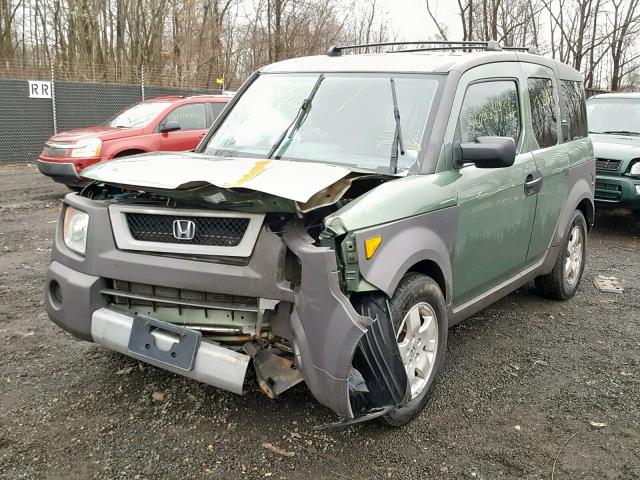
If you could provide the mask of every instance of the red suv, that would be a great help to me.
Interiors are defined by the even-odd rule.
[[[46,143],[37,161],[40,172],[72,188],[81,187],[89,183],[78,174],[83,169],[95,163],[113,158],[153,151],[178,151],[194,149],[215,119],[232,97],[228,95],[206,95],[189,97],[171,96],[159,97],[141,102],[123,111],[102,125],[63,132],[52,136]]]

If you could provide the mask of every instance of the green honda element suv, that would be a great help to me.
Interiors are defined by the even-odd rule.
[[[46,304],[51,320],[74,335],[170,371],[239,394],[246,389],[246,370],[251,363],[260,389],[271,399],[303,381],[317,400],[349,422],[378,417],[392,425],[406,424],[422,410],[445,359],[447,329],[531,280],[542,295],[564,301],[574,296],[585,266],[587,236],[594,219],[595,160],[586,125],[585,98],[580,74],[568,66],[518,48],[503,48],[495,42],[373,44],[379,53],[353,54],[354,47],[332,47],[326,55],[288,60],[264,67],[251,76],[216,121],[195,152],[145,154],[101,163],[84,170],[82,176],[94,181],[81,192],[66,195],[47,277]]]

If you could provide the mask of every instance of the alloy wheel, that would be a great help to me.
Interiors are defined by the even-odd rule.
[[[398,346],[408,379],[411,390],[411,399],[416,398],[425,388],[434,366],[438,345],[438,324],[436,312],[432,306],[425,302],[421,302],[411,307],[403,319],[398,330],[397,338]]]
[[[574,225],[571,231],[567,247],[565,262],[564,267],[565,279],[569,285],[573,286],[579,279],[583,261],[584,239],[583,230],[578,225]]]

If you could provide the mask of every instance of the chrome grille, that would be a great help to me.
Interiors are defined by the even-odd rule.
[[[240,244],[249,224],[249,218],[214,217],[166,215],[137,213],[126,213],[127,224],[132,237],[136,240],[148,242],[211,246],[234,247]],[[190,240],[177,239],[174,235],[174,222],[179,220],[189,220],[195,222],[195,236]]]
[[[109,206],[109,214],[117,247],[122,250],[141,251],[147,253],[155,252],[172,255],[193,255],[246,258],[250,257],[261,230],[265,214],[221,210],[164,208],[157,206],[149,206],[130,204],[114,204]]]
[[[611,171],[617,171],[620,167],[621,161],[619,160],[608,159],[596,158],[596,169],[600,170]]]
[[[119,280],[108,280],[109,288],[102,289],[101,293],[108,296],[114,304],[130,306],[132,304],[155,307],[157,305],[171,305],[179,308],[216,309],[247,311],[256,311],[258,307],[258,298],[174,288]]]

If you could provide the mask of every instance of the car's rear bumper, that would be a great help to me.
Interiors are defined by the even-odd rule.
[[[607,205],[634,208],[640,208],[640,180],[626,176],[618,176],[597,174],[596,180],[595,201],[602,205]]]

